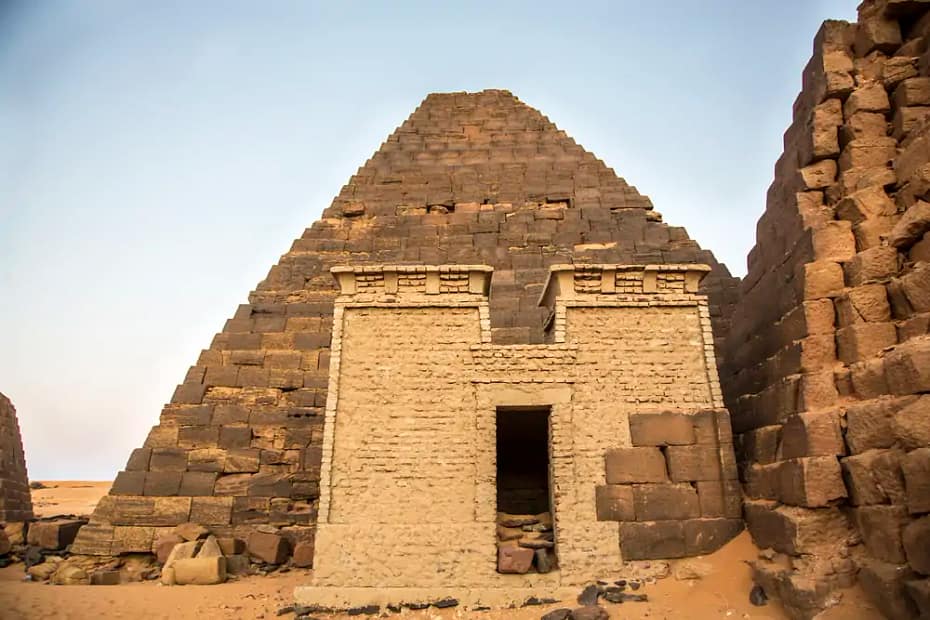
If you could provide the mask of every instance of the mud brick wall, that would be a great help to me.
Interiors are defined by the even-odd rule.
[[[24,453],[19,426],[14,406],[6,396],[0,393],[0,522],[22,522],[33,518],[32,505]]]
[[[930,4],[908,0],[881,0],[862,3],[857,23],[826,21],[814,40],[814,54],[803,74],[803,84],[769,192],[727,342],[722,381],[733,424],[742,481],[748,497],[744,515],[756,543],[793,557],[793,570],[774,563],[758,562],[755,575],[771,594],[780,595],[798,617],[811,616],[825,604],[832,589],[859,581],[888,617],[907,618],[930,613],[930,396],[930,202],[930,53]]]
[[[404,269],[396,266],[334,269],[343,294],[336,300],[332,369],[324,435],[314,597],[347,588],[516,587],[577,584],[617,573],[626,559],[679,557],[713,551],[741,530],[739,491],[727,412],[722,408],[707,300],[696,291],[707,268],[699,265],[627,266],[590,264],[582,268],[553,266],[542,300],[551,317],[549,343],[514,345],[492,343],[489,313],[494,294],[475,281],[492,275],[482,266],[425,268],[422,284],[412,284]],[[497,409],[548,408],[549,492],[559,570],[542,574],[499,574],[495,543],[497,522]],[[654,450],[662,462],[663,484],[613,485],[611,458],[614,452]],[[631,492],[632,524],[605,514],[603,490]],[[683,511],[675,492],[690,492],[695,512]],[[658,540],[676,527],[680,548]]]
[[[336,289],[329,268],[341,265],[403,264],[407,265],[482,264],[495,267],[490,305],[490,334],[497,343],[540,343],[547,311],[536,306],[549,266],[555,263],[708,263],[714,269],[702,284],[720,346],[736,296],[736,280],[681,228],[666,225],[647,199],[538,112],[505,91],[431,94],[344,186],[321,219],[305,230],[189,369],[143,446],[131,454],[106,503],[80,535],[76,548],[85,553],[111,554],[115,523],[134,522],[126,527],[157,527],[165,519],[136,517],[139,506],[164,503],[160,498],[185,498],[191,512],[168,510],[173,519],[202,519],[206,513],[221,526],[243,533],[261,522],[312,530],[318,506],[323,409],[326,403]],[[149,530],[138,530],[137,540],[146,539]]]

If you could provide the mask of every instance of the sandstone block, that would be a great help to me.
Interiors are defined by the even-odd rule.
[[[758,428],[742,434],[738,443],[737,458],[740,462],[757,463],[763,465],[775,462],[779,445],[782,426],[778,425],[772,425]]]
[[[214,557],[200,557],[177,560],[172,565],[175,582],[179,585],[210,585],[222,583],[226,580],[226,558],[222,556]]]
[[[622,522],[620,526],[621,554],[625,561],[655,559],[665,559],[685,557],[687,553],[685,539],[684,525],[682,521],[674,520],[672,521],[633,522]]]
[[[915,575],[906,565],[898,565],[886,563],[876,559],[868,558],[859,561],[859,583],[869,599],[873,602],[886,617],[894,619],[905,619],[916,618],[917,614],[916,606],[909,598],[905,589],[905,582],[914,579]]]
[[[860,454],[842,459],[844,477],[851,501],[855,505],[880,504],[890,503],[904,504],[906,499],[903,475],[901,469],[902,452],[898,450],[869,450]]]
[[[923,312],[930,311],[930,263],[922,262],[916,264],[912,270],[905,275],[901,277],[900,281],[903,292],[911,308],[918,312]]]
[[[898,107],[895,111],[892,121],[892,133],[893,137],[900,141],[912,131],[920,127],[923,122],[930,116],[930,107],[921,106],[915,107]]]
[[[851,93],[844,104],[844,114],[847,119],[860,111],[871,112],[880,112],[884,113],[890,110],[890,102],[887,93],[882,84],[872,83],[858,88]]]
[[[706,555],[717,550],[743,530],[743,521],[738,518],[731,519],[719,518],[712,518],[708,519],[693,519],[684,521],[684,533],[686,554],[690,556],[695,555]]]
[[[902,539],[902,533],[904,526],[908,521],[907,509],[903,506],[893,505],[860,506],[854,510],[854,518],[865,545],[871,556],[886,562],[897,564],[902,564],[906,561]]]
[[[895,52],[902,43],[901,31],[897,20],[887,18],[883,16],[876,16],[866,19],[860,19],[857,25],[854,47],[857,56],[861,58],[875,50],[889,54]]]
[[[873,186],[853,192],[839,201],[836,206],[836,212],[837,216],[854,224],[878,217],[891,216],[897,213],[897,207],[881,186]]]
[[[260,561],[269,564],[281,564],[285,562],[289,553],[288,543],[284,538],[276,534],[255,531],[250,534],[247,540],[247,548],[250,555]]]
[[[922,448],[909,452],[902,460],[901,464],[905,482],[908,509],[913,514],[930,512],[930,448]]]
[[[813,249],[813,257],[818,260],[841,262],[851,259],[856,252],[856,244],[851,222],[841,220],[834,220],[825,223],[819,227],[811,230],[811,238]]]
[[[29,545],[34,545],[49,550],[60,550],[65,548],[73,542],[79,531],[86,521],[66,519],[57,519],[49,521],[38,521],[31,523],[27,533],[27,541]]]
[[[925,516],[907,524],[903,531],[902,540],[907,561],[913,570],[924,575],[930,575],[930,516]]]
[[[837,166],[836,161],[832,159],[824,159],[802,168],[798,171],[801,185],[805,190],[814,190],[826,188],[832,185],[836,180]]]
[[[915,77],[904,80],[900,83],[895,90],[893,96],[894,102],[896,107],[930,105],[930,78],[926,77]]]
[[[642,413],[629,415],[631,439],[634,446],[650,446],[687,445],[695,443],[694,430],[689,416],[676,413]]]
[[[174,529],[174,534],[181,537],[186,541],[192,541],[205,538],[209,535],[209,530],[206,528],[194,522],[189,522],[178,525]]]
[[[122,582],[119,570],[99,570],[94,572],[90,576],[90,581],[91,585],[118,585]]]
[[[235,554],[226,556],[227,574],[241,575],[250,573],[251,563],[249,556],[246,554]]]
[[[930,203],[919,200],[907,210],[892,230],[888,238],[889,244],[897,248],[905,248],[909,247],[922,238],[925,232],[930,231]]]
[[[870,284],[851,289],[836,299],[836,310],[839,323],[843,327],[862,322],[886,322],[891,320],[891,311],[885,287],[880,284]]]
[[[153,545],[157,561],[163,565],[165,565],[175,546],[184,542],[183,538],[175,534],[163,534],[155,539]]]
[[[720,480],[722,476],[719,449],[713,446],[699,445],[690,445],[688,446],[669,446],[666,450],[666,455],[670,477],[674,482]]]
[[[689,484],[680,484],[669,483],[665,484],[639,484],[633,486],[633,499],[635,516],[637,521],[658,521],[662,520],[695,518],[700,516],[700,506],[695,489]]]
[[[905,582],[905,590],[915,604],[919,612],[921,618],[925,618],[930,617],[930,579],[925,579],[921,580],[910,580]]]
[[[839,159],[839,169],[845,172],[853,169],[880,168],[886,167],[890,161],[895,159],[897,143],[893,137],[876,137],[874,138],[858,138],[851,141],[844,147]],[[879,90],[885,91],[882,86],[878,85]]]
[[[146,473],[144,485],[143,495],[150,496],[177,496],[180,488],[183,472],[167,471],[157,472],[151,471]]]
[[[314,544],[310,542],[301,542],[294,546],[294,552],[292,558],[292,564],[297,567],[302,568],[310,568],[313,566],[314,548]]]
[[[851,364],[874,356],[884,349],[897,343],[897,331],[894,324],[890,322],[880,323],[856,323],[838,330],[836,334],[838,355],[839,359],[847,364]]]
[[[148,553],[152,550],[155,531],[155,527],[137,526],[114,526],[112,550],[113,554],[136,553]]]
[[[505,574],[525,574],[530,570],[533,560],[535,554],[533,549],[520,547],[500,547],[498,550],[498,572]]]
[[[849,286],[857,287],[867,283],[885,279],[897,273],[898,267],[898,254],[893,248],[885,247],[875,247],[860,252],[850,261],[846,263],[845,272],[846,281]]]
[[[778,476],[778,498],[784,503],[797,506],[816,507],[828,506],[831,501],[846,497],[847,493],[842,478],[841,468],[836,457],[806,457],[787,460],[779,463]]]
[[[606,477],[608,484],[643,482],[663,482],[667,480],[666,463],[661,451],[658,447],[634,447],[610,450],[605,454]]]
[[[930,391],[930,337],[914,338],[899,345],[884,358],[884,370],[889,389],[895,394],[910,394]]]
[[[843,268],[837,263],[829,261],[818,261],[799,265],[795,271],[796,290],[801,298],[805,300],[811,300],[834,296],[843,289],[844,283]]]
[[[787,459],[809,456],[840,456],[845,454],[845,447],[839,424],[838,414],[832,410],[818,413],[809,412],[790,416],[781,429],[781,457]]]
[[[801,161],[805,165],[810,162],[828,157],[834,157],[839,154],[838,127],[843,124],[842,105],[839,99],[829,99],[814,108],[809,126],[805,136],[807,140],[803,146]]]
[[[904,449],[909,450],[926,447],[930,447],[930,395],[925,394],[905,405],[892,416],[891,429],[896,440]]]
[[[849,525],[842,513],[834,507],[813,510],[789,506],[780,506],[775,502],[763,500],[746,500],[744,504],[744,514],[748,528],[757,546],[761,548],[769,547],[779,552],[794,555],[813,553],[826,542],[845,539],[849,534]]]
[[[119,471],[109,493],[115,495],[132,495],[137,496],[143,494],[146,475],[146,471]]]
[[[226,525],[230,523],[232,514],[233,497],[194,497],[192,500],[189,519],[193,522],[210,526],[219,525]]]
[[[633,493],[632,487],[627,485],[603,485],[596,487],[596,502],[597,520],[602,521],[630,521],[635,520]]]
[[[149,468],[151,472],[183,472],[187,470],[188,462],[188,451],[176,448],[154,448],[151,455]]]

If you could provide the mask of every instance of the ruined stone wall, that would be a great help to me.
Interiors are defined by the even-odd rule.
[[[826,21],[814,40],[814,56],[803,72],[803,85],[762,217],[728,338],[722,380],[730,411],[747,502],[744,515],[756,543],[791,557],[791,563],[759,561],[755,575],[771,594],[780,595],[799,618],[812,615],[826,603],[832,589],[859,581],[888,617],[907,618],[930,612],[930,486],[930,337],[928,333],[930,277],[930,205],[924,201],[930,188],[930,57],[927,53],[930,18],[927,3],[908,0],[875,0],[861,5],[858,24]]]
[[[0,393],[0,522],[21,522],[33,518],[30,490],[21,436],[14,406],[6,396]]]
[[[109,494],[75,544],[79,552],[105,554],[144,547],[146,539],[171,522],[203,519],[206,510],[220,533],[244,537],[257,523],[286,527],[292,536],[311,537],[318,509],[323,410],[326,400],[336,290],[329,269],[345,264],[486,264],[495,268],[489,320],[495,343],[543,343],[545,311],[535,305],[550,265],[557,263],[706,263],[714,268],[703,284],[719,343],[736,297],[735,279],[680,228],[666,225],[647,199],[543,116],[505,91],[430,95],[351,178],[320,220],[304,231],[189,370],[142,447],[133,452]],[[143,508],[154,511],[149,519],[140,516]]]
[[[727,413],[721,407],[707,301],[683,277],[665,278],[651,290],[643,284],[656,267],[630,267],[621,274],[627,288],[603,287],[602,282],[615,276],[617,267],[598,265],[576,271],[570,266],[554,267],[547,295],[552,343],[533,345],[492,344],[487,300],[473,276],[485,267],[441,267],[424,275],[435,282],[431,293],[403,281],[404,267],[338,269],[343,295],[338,298],[324,438],[317,557],[314,597],[345,596],[346,589],[457,588],[551,588],[617,574],[624,559],[668,558],[709,553],[743,529],[738,517],[739,489],[723,483],[736,477]],[[496,548],[496,414],[498,408],[549,408],[549,474],[558,572],[502,574]],[[612,464],[626,479],[614,481],[609,472],[612,451],[650,442],[662,462],[662,478],[646,477],[640,463]],[[669,425],[675,433],[684,425],[690,434],[671,448],[660,436]],[[703,275],[704,266],[667,266],[669,271]],[[470,292],[443,288],[445,280],[471,282]],[[625,512],[617,505],[625,498],[604,495],[618,489],[630,492]],[[662,454],[669,452],[669,475]],[[595,288],[584,281],[594,273]]]

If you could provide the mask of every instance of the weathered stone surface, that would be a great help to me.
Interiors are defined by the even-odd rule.
[[[664,484],[639,484],[633,486],[633,501],[636,520],[641,521],[658,521],[672,519],[686,519],[700,516],[700,506],[696,491],[690,484],[678,483],[668,483]]]
[[[596,504],[598,520],[607,521],[630,521],[635,520],[635,513],[632,487],[627,485],[603,485],[596,488]]]
[[[908,521],[908,515],[906,507],[899,505],[874,505],[858,507],[854,512],[856,525],[871,556],[886,562],[894,564],[901,564],[906,561],[902,539],[902,532]]]
[[[187,541],[192,541],[207,537],[210,533],[208,529],[197,523],[190,522],[188,523],[180,524],[174,528],[174,533]]]
[[[625,522],[620,524],[621,551],[624,560],[661,559],[679,558],[687,555],[684,526],[683,522],[678,520],[671,521],[633,522]]]
[[[905,449],[910,450],[925,447],[930,447],[930,395],[922,395],[916,400],[904,406],[894,414],[891,424],[892,431],[897,442]]]
[[[719,480],[722,476],[719,448],[715,446],[696,445],[688,446],[669,446],[666,450],[666,456],[671,480],[677,482]]]
[[[184,542],[184,539],[177,535],[172,533],[168,533],[155,538],[153,545],[157,561],[164,565],[167,561],[176,545]]]
[[[630,415],[630,431],[632,443],[636,446],[652,446],[685,445],[693,444],[695,441],[693,424],[687,415],[672,413],[644,414]]]
[[[49,521],[36,521],[29,525],[27,540],[29,545],[36,545],[44,549],[53,550],[63,549],[72,543],[81,527],[85,525],[86,521],[69,519],[57,519]]]
[[[311,568],[313,564],[314,546],[311,542],[300,542],[294,546],[292,561],[293,565],[300,568]]]
[[[212,585],[222,583],[226,580],[226,558],[222,556],[213,556],[211,557],[199,557],[176,560],[172,565],[175,583],[179,585]]]
[[[498,550],[498,572],[506,574],[524,574],[530,571],[534,557],[534,550],[529,548],[517,547],[500,547]]]
[[[781,428],[781,457],[787,459],[809,456],[833,456],[845,454],[845,447],[840,429],[837,412],[832,411],[814,413],[810,412],[798,414],[789,418]]]
[[[250,555],[260,561],[270,564],[281,564],[286,561],[289,554],[289,549],[287,541],[279,535],[270,533],[255,531],[250,534],[247,540],[247,550]]]
[[[930,391],[930,338],[924,337],[910,340],[897,346],[893,351],[885,356],[884,361],[885,374],[890,390],[895,394],[911,394]]]
[[[907,523],[903,531],[902,541],[907,561],[913,570],[924,575],[930,575],[930,516],[925,516]]]
[[[859,582],[864,592],[886,617],[894,619],[909,619],[917,617],[917,607],[906,593],[905,584],[916,576],[906,565],[894,565],[874,559],[867,559],[860,562]]]
[[[930,448],[922,448],[909,452],[902,460],[902,469],[905,481],[908,508],[912,514],[930,512]]]
[[[847,493],[843,483],[840,464],[835,457],[805,457],[779,462],[777,497],[784,503],[798,506],[817,507],[827,506],[834,500],[846,497]]]
[[[920,580],[910,580],[905,582],[905,590],[918,609],[921,618],[930,617],[930,579],[924,579]]]
[[[849,524],[841,512],[835,508],[828,508],[812,510],[788,506],[779,506],[774,502],[759,500],[744,501],[744,514],[748,528],[757,546],[761,548],[772,548],[779,552],[794,555],[805,553],[815,553],[825,542],[845,539],[849,532]]]
[[[706,555],[717,550],[743,530],[744,525],[742,519],[721,519],[693,519],[684,521],[684,533],[686,554],[690,556],[695,555]]]
[[[860,454],[842,459],[843,472],[851,503],[856,505],[882,504],[887,503],[902,504],[906,503],[904,481],[900,463],[903,453],[899,450],[869,450]]]
[[[608,484],[663,482],[668,480],[665,458],[658,447],[634,447],[609,450],[605,456],[606,475]]]

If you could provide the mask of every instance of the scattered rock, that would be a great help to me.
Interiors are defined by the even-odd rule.
[[[247,574],[251,568],[251,564],[249,556],[245,554],[235,554],[233,555],[226,556],[228,574],[237,575]]]
[[[529,539],[523,538],[518,541],[518,546],[530,549],[543,549],[554,548],[554,542],[549,540],[532,538]]]
[[[549,553],[546,549],[536,549],[534,553],[535,557],[535,564],[538,572],[542,574],[549,573],[552,569],[551,559]]]
[[[176,534],[171,533],[160,536],[154,544],[156,558],[159,563],[163,565],[167,562],[169,556],[176,545],[184,542],[184,539]]]
[[[454,598],[449,597],[440,600],[433,603],[433,606],[437,608],[448,608],[458,606],[459,602],[458,600]]]
[[[27,568],[41,564],[45,561],[45,557],[42,552],[41,548],[37,546],[28,546],[23,556],[23,561]]]
[[[12,548],[12,543],[7,535],[4,530],[0,530],[0,556],[4,556],[9,554]]]
[[[533,596],[531,596],[524,601],[522,605],[523,607],[530,606],[543,605],[555,603],[559,602],[559,599],[547,598],[540,598]]]
[[[55,573],[58,568],[57,563],[51,562],[46,562],[30,566],[26,572],[34,581],[46,581]]]
[[[673,570],[674,577],[678,580],[690,580],[701,579],[709,575],[713,572],[713,566],[709,563],[696,560],[687,560],[677,563]]]
[[[80,585],[88,583],[89,577],[85,570],[77,566],[65,564],[59,567],[52,577],[52,582],[58,585]]]
[[[244,540],[232,537],[218,537],[217,541],[223,553],[223,555],[228,556],[245,553],[246,548]]]
[[[594,605],[590,605],[577,608],[571,611],[571,616],[572,620],[609,620],[609,615],[606,610],[601,607]]]
[[[80,528],[86,524],[86,520],[74,519],[54,519],[46,521],[36,521],[31,524],[27,533],[27,541],[29,545],[34,545],[49,550],[63,550],[73,542]]]
[[[567,608],[558,608],[547,613],[541,616],[540,620],[570,620],[572,614],[572,610]]]
[[[578,604],[586,606],[596,605],[599,594],[599,590],[597,586],[592,584],[584,588],[584,590],[578,595],[577,600]]]
[[[629,581],[627,585],[628,585],[630,589],[634,590],[634,591],[639,589],[641,587],[641,583],[638,581]]]
[[[521,528],[525,525],[532,525],[539,522],[536,516],[532,515],[511,515],[503,513],[500,513],[498,517],[498,524],[507,528]]]
[[[200,549],[196,554],[196,558],[223,557],[223,553],[215,537],[211,535],[205,539]]]
[[[35,490],[39,490],[48,488],[45,484],[39,481],[32,481],[29,485],[30,489]]]
[[[179,585],[210,585],[222,583],[226,580],[226,558],[221,556],[182,559],[174,561],[169,570],[173,570],[175,583]]]
[[[91,585],[119,585],[121,582],[120,572],[116,570],[99,570],[92,573],[90,579]]]
[[[314,550],[314,544],[309,542],[298,542],[294,548],[292,559],[292,564],[299,568],[311,568],[313,564]]]
[[[764,559],[771,561],[775,558],[776,552],[771,548],[766,548],[759,551],[758,557]]]
[[[755,585],[750,592],[749,597],[750,603],[755,606],[763,606],[767,604],[768,598],[763,588],[759,585]]]
[[[288,543],[284,538],[277,534],[270,533],[259,531],[254,531],[249,535],[246,546],[250,555],[262,562],[275,565],[281,564],[286,561],[289,552]]]
[[[350,616],[365,615],[374,615],[380,613],[380,607],[377,605],[369,605],[363,606],[350,608],[346,610],[346,614]]]

